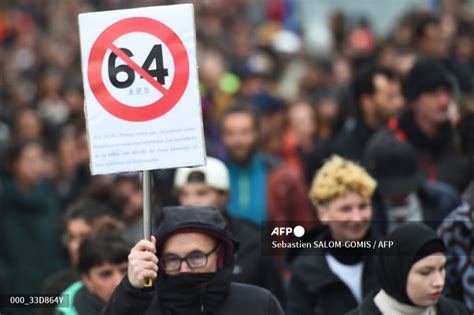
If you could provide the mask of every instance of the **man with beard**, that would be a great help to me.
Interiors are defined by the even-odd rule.
[[[372,66],[360,71],[353,80],[351,87],[355,104],[356,117],[347,121],[344,127],[335,137],[333,141],[328,144],[330,153],[339,155],[357,162],[361,161],[365,146],[375,131],[385,126],[388,120],[400,110],[404,104],[403,99],[400,80],[398,76],[392,69],[378,66]]]
[[[252,314],[258,315],[262,314],[275,315],[284,314],[276,298],[269,291],[258,287],[231,282],[234,254],[239,246],[231,234],[227,222],[218,210],[210,207],[182,206],[164,208],[155,233],[151,240],[142,240],[135,245],[129,256],[128,274],[117,288],[105,309],[104,314],[122,315],[127,314],[137,315],[142,314],[166,315],[181,314],[214,314],[219,315]],[[144,288],[144,283],[149,277],[155,280],[152,288]]]
[[[469,180],[469,167],[468,163],[455,146],[455,133],[449,120],[450,116],[449,109],[454,100],[453,92],[455,88],[453,79],[441,63],[431,60],[421,60],[411,69],[406,78],[404,91],[408,106],[396,117],[390,119],[388,126],[395,138],[400,141],[407,141],[416,147],[418,163],[428,181],[438,180],[452,186],[460,192],[466,188]]]
[[[221,140],[227,152],[225,162],[230,172],[230,201],[228,207],[229,213],[237,217],[248,220],[260,226],[263,221],[277,221],[281,223],[299,220],[309,224],[313,221],[313,212],[306,194],[306,188],[303,180],[297,171],[273,157],[263,154],[258,146],[260,125],[258,113],[252,108],[244,105],[236,105],[224,111],[220,119]]]

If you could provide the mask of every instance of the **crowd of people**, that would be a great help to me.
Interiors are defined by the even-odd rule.
[[[440,0],[428,7],[404,10],[389,34],[377,35],[369,20],[337,9],[326,20],[331,39],[328,49],[318,50],[308,44],[302,25],[301,0],[219,0],[211,1],[143,0],[7,0],[0,3],[0,239],[0,295],[60,295],[68,297],[68,304],[37,308],[0,306],[0,314],[223,314],[469,314],[474,312],[474,15],[469,0]],[[143,241],[143,192],[140,172],[90,176],[77,14],[86,12],[194,2],[200,91],[207,159],[207,166],[152,171],[153,238]],[[349,250],[326,248],[277,250],[264,254],[272,236],[261,234],[269,228],[300,225],[306,230],[303,241],[353,241],[392,240],[394,245],[374,254],[363,249]],[[292,241],[290,236],[279,235],[278,241]]]

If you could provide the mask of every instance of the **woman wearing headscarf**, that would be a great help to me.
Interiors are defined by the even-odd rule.
[[[441,293],[445,283],[446,248],[443,242],[430,227],[419,223],[407,223],[395,229],[388,237],[388,241],[393,241],[393,245],[389,248],[381,248],[376,258],[377,264],[377,269],[376,273],[381,289],[373,292],[366,297],[356,310],[351,311],[348,315],[393,315],[469,315],[469,310],[458,302],[442,296]]]

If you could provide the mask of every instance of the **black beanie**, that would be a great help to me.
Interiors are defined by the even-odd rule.
[[[441,63],[437,61],[429,59],[418,61],[410,71],[407,76],[404,83],[404,93],[408,102],[414,101],[422,93],[432,91],[439,87],[445,87],[450,91],[454,90],[454,82],[449,73]]]
[[[444,243],[430,227],[420,223],[406,223],[395,229],[386,239],[395,243],[389,248],[382,248],[378,251],[376,268],[376,275],[382,289],[392,297],[401,303],[411,305],[415,305],[408,297],[406,288],[408,275],[413,264],[425,257],[438,252],[446,253],[446,248]]]

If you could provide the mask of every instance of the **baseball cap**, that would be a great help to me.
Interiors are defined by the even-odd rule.
[[[417,153],[415,149],[410,143],[397,140],[390,131],[383,130],[375,134],[366,147],[362,161],[363,165],[376,180],[381,193],[385,195],[405,193],[409,193],[415,191],[420,183],[422,177],[418,164]]]
[[[212,188],[219,190],[228,191],[230,186],[229,173],[227,168],[223,162],[215,158],[211,157],[207,157],[207,165],[193,168],[180,168],[176,171],[174,180],[174,184],[175,188],[181,188],[184,184],[188,182],[188,178],[191,173],[196,172],[201,172],[204,176],[204,182]]]

